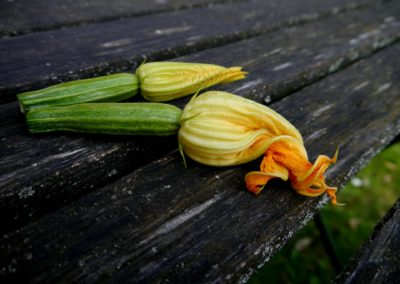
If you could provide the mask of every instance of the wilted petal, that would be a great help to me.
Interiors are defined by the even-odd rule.
[[[268,148],[265,154],[261,167],[261,171],[268,174],[270,171],[269,167],[278,165],[287,169],[292,188],[302,195],[312,197],[318,196],[325,192],[329,195],[333,204],[337,204],[336,199],[336,187],[326,186],[324,174],[326,170],[331,164],[336,162],[337,156],[337,151],[332,159],[323,155],[318,156],[318,157],[314,164],[309,162],[306,156],[302,155],[302,151],[297,150],[296,147],[291,147],[284,141],[281,142],[275,143]],[[251,176],[246,178],[246,183],[248,190],[254,192],[254,184],[257,184],[261,191],[265,184],[261,185],[258,179],[251,180]],[[302,147],[299,144],[298,147]]]
[[[276,162],[273,157],[272,152],[267,152],[260,166],[260,171],[253,171],[246,174],[245,179],[247,189],[255,194],[259,194],[269,180],[273,178],[279,178],[285,181],[289,179],[289,172],[286,167],[283,166]]]

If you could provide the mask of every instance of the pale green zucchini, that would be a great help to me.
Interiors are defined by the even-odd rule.
[[[26,119],[30,133],[36,133],[56,131],[69,131],[87,133],[112,134],[119,135],[155,135],[159,136],[172,135],[177,133],[179,128],[179,121],[182,111],[178,108],[169,104],[155,103],[87,103],[67,106],[55,107],[43,107],[31,109],[27,114]]]
[[[51,106],[59,106],[93,102],[116,102],[125,100],[137,94],[139,86],[139,82],[136,75],[127,73],[119,73],[110,75],[87,79],[79,80],[58,84],[44,89],[23,93],[17,95],[23,113],[34,107]]]

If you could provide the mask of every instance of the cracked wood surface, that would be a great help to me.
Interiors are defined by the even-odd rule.
[[[176,148],[176,138],[160,138],[164,147],[156,147],[158,142],[151,139],[132,137],[117,138],[113,137],[63,134],[29,135],[16,103],[8,103],[0,107],[0,134],[4,148],[0,149],[3,159],[0,169],[0,199],[1,231],[8,231],[40,216],[80,196],[96,189]],[[271,103],[344,67],[398,40],[400,36],[400,23],[392,16],[400,13],[400,4],[390,3],[375,9],[366,9],[346,13],[319,21],[318,26],[313,23],[291,27],[275,32],[174,59],[181,61],[193,61],[242,66],[250,72],[247,79],[219,88],[240,95],[245,96],[262,103]],[[179,100],[176,104],[182,108],[186,100]],[[229,58],[220,54],[230,54]]]
[[[257,167],[257,162],[240,167],[220,168],[205,167],[191,161],[184,169],[178,153],[174,151],[168,155],[136,170],[115,182],[88,195],[14,232],[4,235],[0,241],[3,256],[0,262],[3,273],[10,277],[16,276],[29,278],[31,282],[50,281],[95,281],[106,279],[112,282],[130,281],[135,282],[151,281],[190,282],[228,282],[245,281],[254,270],[266,261],[327,202],[327,196],[311,199],[296,195],[285,183],[277,182],[269,185],[258,198],[244,191],[243,177],[245,173]],[[319,154],[332,154],[340,146],[340,159],[328,174],[328,183],[339,186],[345,183],[378,152],[400,133],[400,100],[398,95],[400,88],[398,55],[400,48],[397,44],[359,62],[275,103],[271,106],[291,121],[303,134],[306,146],[312,160]]]

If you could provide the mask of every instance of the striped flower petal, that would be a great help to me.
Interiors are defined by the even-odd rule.
[[[336,204],[336,188],[326,185],[324,174],[329,165],[336,162],[337,152],[332,159],[322,155],[318,157],[314,164],[309,162],[306,150],[300,133],[294,126],[283,117],[268,107],[247,99],[224,92],[210,91],[201,95],[193,97],[183,110],[180,123],[181,127],[178,135],[180,146],[184,153],[194,160],[203,164],[214,166],[229,166],[242,164],[254,160],[263,155],[264,157],[259,170],[248,173],[245,177],[247,189],[258,195],[271,178],[278,178],[285,180],[290,180],[292,187],[300,194],[312,197],[320,195],[326,192],[330,197],[333,203]]]
[[[174,62],[155,62],[142,64],[136,71],[136,75],[139,77],[141,93],[146,100],[158,102],[168,101],[192,94],[200,90],[220,83],[224,84],[245,78],[246,72],[241,71],[241,67],[233,67],[227,68],[219,65],[196,63]]]

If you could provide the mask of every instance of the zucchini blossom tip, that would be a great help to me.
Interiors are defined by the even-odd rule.
[[[240,67],[231,67],[227,68],[219,65],[198,63],[174,62],[154,62],[141,64],[135,72],[140,81],[140,86],[143,97],[150,101],[160,102],[173,100],[199,91],[219,83],[224,84],[236,81],[245,78],[247,72],[242,71]]]

